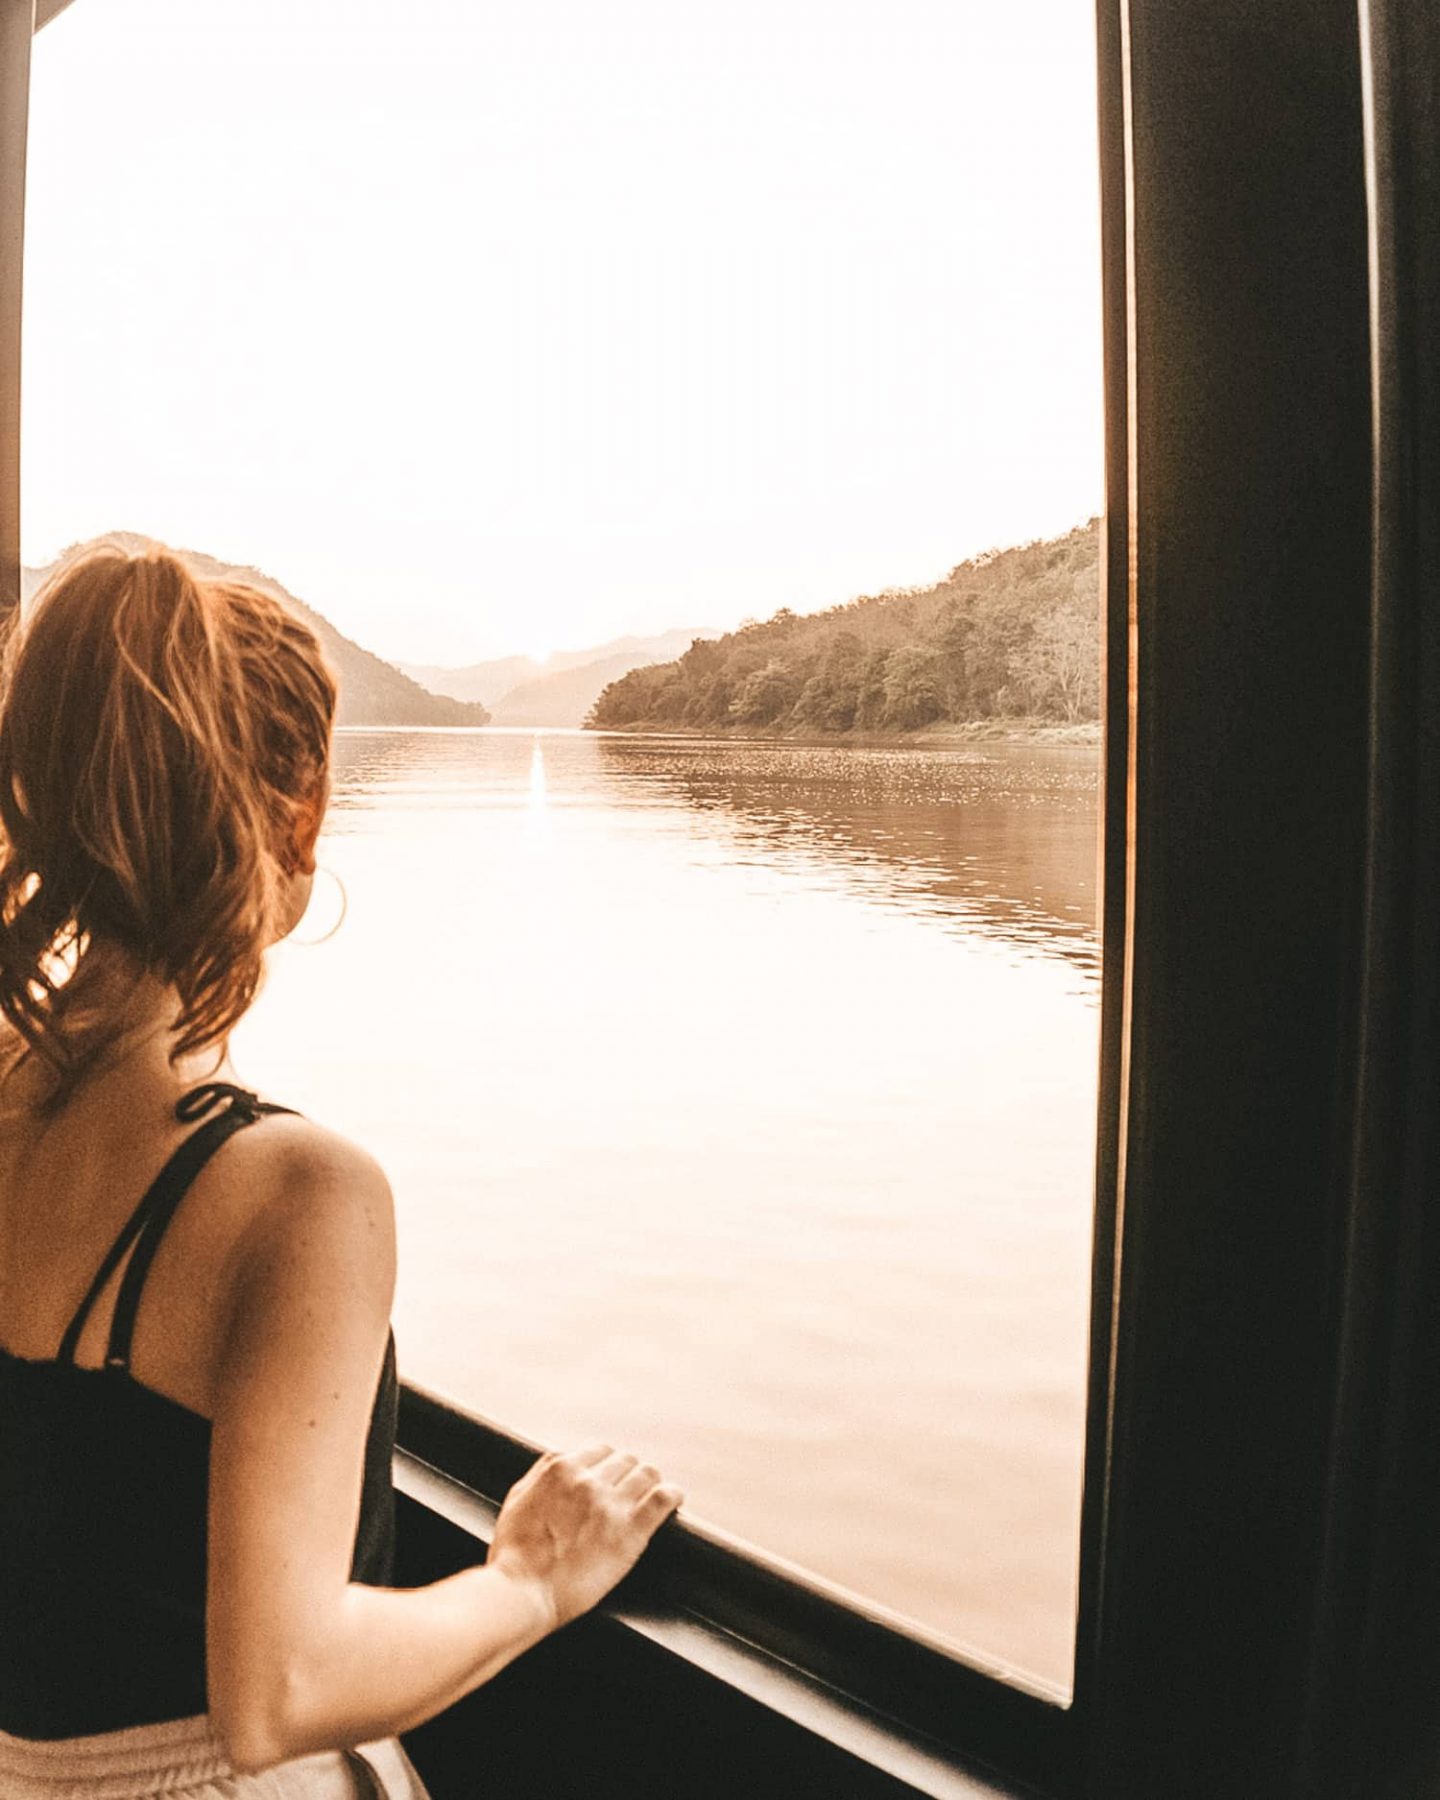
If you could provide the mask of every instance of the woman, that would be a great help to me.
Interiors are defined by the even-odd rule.
[[[389,1590],[395,1376],[389,1321],[394,1269],[392,1197],[379,1166],[355,1145],[235,1084],[226,1038],[259,989],[265,950],[303,915],[326,801],[336,685],[312,633],[272,597],[238,584],[198,581],[172,552],[97,547],[54,575],[8,643],[0,704],[0,1135],[0,1795],[28,1795],[317,1796],[423,1792],[394,1737],[449,1705],[613,1588],[683,1497],[650,1467],[605,1445],[543,1458],[507,1496],[486,1563],[420,1590]]]

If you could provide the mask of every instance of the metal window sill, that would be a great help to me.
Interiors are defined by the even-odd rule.
[[[597,1609],[599,1615],[623,1631],[637,1634],[666,1653],[779,1715],[822,1742],[855,1757],[931,1800],[1024,1800],[1039,1790],[1010,1784],[987,1770],[962,1764],[918,1736],[745,1638],[674,1604],[615,1597]],[[394,1477],[397,1491],[488,1549],[499,1508],[460,1481],[402,1447],[395,1456]]]

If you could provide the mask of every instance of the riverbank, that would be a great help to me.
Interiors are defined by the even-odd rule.
[[[1039,719],[982,719],[957,722],[942,722],[907,731],[851,731],[832,733],[804,730],[767,729],[751,725],[691,727],[656,721],[630,722],[622,728],[595,728],[608,734],[761,742],[818,743],[829,746],[935,748],[983,743],[1099,746],[1102,740],[1099,721],[1063,722]]]

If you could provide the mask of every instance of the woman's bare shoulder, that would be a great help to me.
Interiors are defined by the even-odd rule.
[[[394,1197],[385,1171],[375,1156],[349,1138],[302,1115],[268,1114],[257,1127],[241,1131],[232,1142],[232,1175],[242,1198],[233,1247],[247,1265],[262,1264],[273,1276],[283,1269],[293,1278],[329,1285],[333,1282],[387,1295],[394,1284]]]
[[[389,1183],[382,1165],[372,1153],[349,1137],[302,1114],[285,1112],[263,1115],[258,1128],[240,1132],[238,1142],[247,1143],[257,1167],[263,1165],[269,1169],[273,1180],[304,1184],[308,1190],[337,1188],[389,1193]]]
[[[234,1227],[222,1253],[206,1330],[208,1412],[222,1445],[244,1444],[253,1463],[258,1443],[265,1468],[275,1433],[341,1415],[356,1434],[364,1431],[395,1293],[395,1236],[390,1185],[377,1159],[354,1141],[304,1118],[276,1114],[237,1134],[227,1147],[240,1153],[230,1170],[227,1204]]]

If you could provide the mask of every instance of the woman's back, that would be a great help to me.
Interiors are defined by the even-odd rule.
[[[0,1128],[0,1444],[0,1730],[35,1739],[76,1737],[204,1713],[207,1707],[205,1632],[210,1427],[206,1372],[214,1367],[215,1319],[224,1317],[226,1249],[242,1231],[247,1198],[263,1193],[286,1149],[277,1133],[314,1130],[234,1084],[212,1080],[185,1091],[147,1154],[139,1154],[153,1101],[170,1101],[174,1077],[159,1084],[143,1066],[118,1072],[88,1136],[76,1101],[39,1133],[12,1114]],[[351,1578],[377,1586],[390,1580],[394,1502],[390,1486],[396,1394],[393,1340],[387,1350],[370,1419]],[[91,1269],[67,1267],[77,1238],[91,1251]],[[236,1138],[247,1139],[250,1158],[220,1149]],[[58,1330],[54,1315],[81,1295]],[[137,1201],[133,1186],[159,1164]]]

